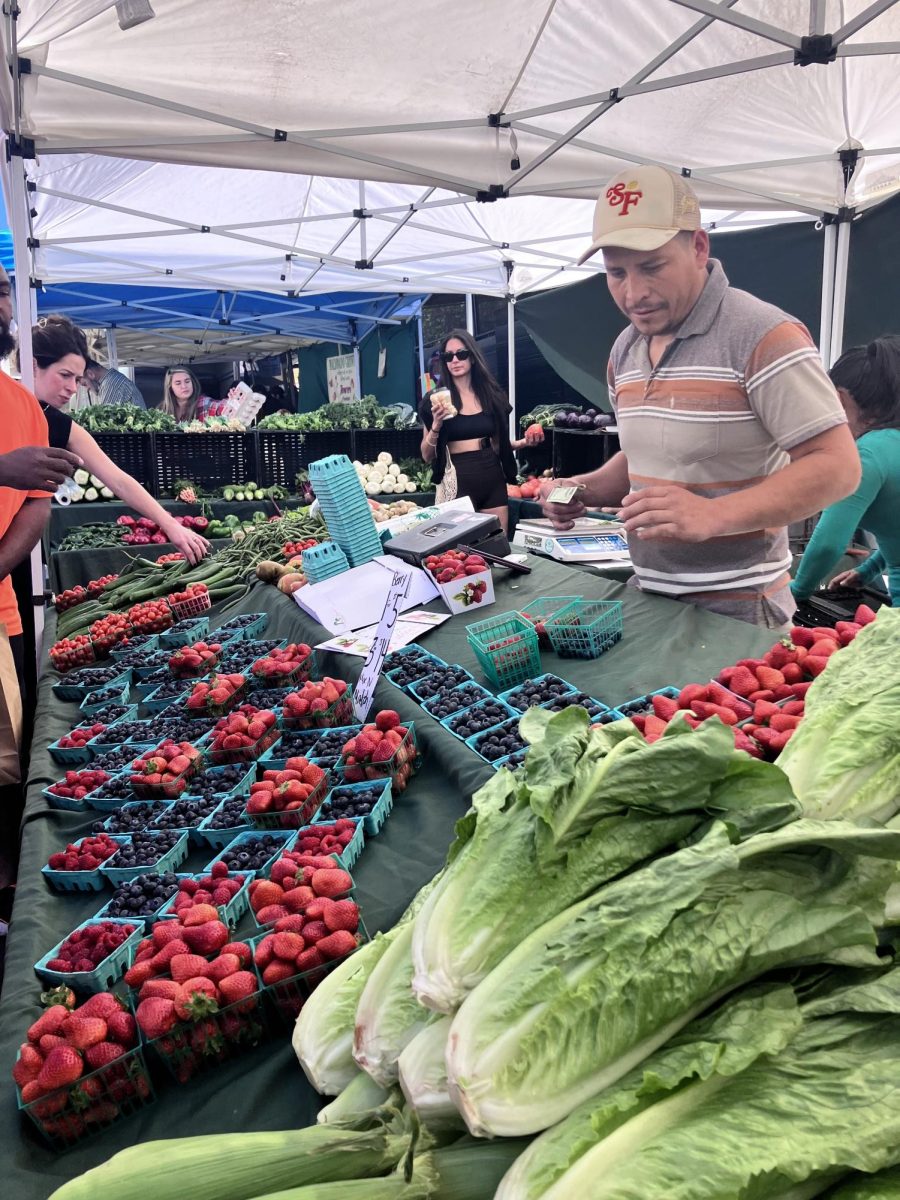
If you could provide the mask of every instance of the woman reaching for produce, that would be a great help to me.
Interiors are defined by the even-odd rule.
[[[856,439],[862,467],[862,479],[855,493],[826,508],[804,553],[791,588],[796,600],[805,600],[836,565],[859,526],[874,534],[879,547],[858,568],[841,573],[832,580],[832,587],[858,587],[887,573],[892,606],[900,607],[900,409],[900,336],[894,335],[845,351],[829,372],[845,410],[851,432]]]
[[[195,374],[185,366],[177,366],[168,369],[164,378],[163,391],[163,399],[160,405],[160,410],[172,416],[180,423],[221,415],[225,402],[214,400],[202,393],[201,385]]]
[[[101,449],[93,437],[61,409],[73,396],[85,367],[87,347],[83,332],[66,317],[55,315],[41,319],[33,328],[34,390],[47,420],[50,446],[67,449],[81,457],[86,470],[101,479],[113,494],[144,516],[154,521],[170,542],[193,564],[199,562],[209,550],[209,544],[203,537],[181,525],[153,499],[139,483],[119,468]]]
[[[428,394],[419,405],[419,415],[426,429],[421,448],[422,458],[432,465],[433,482],[438,486],[438,500],[469,495],[475,511],[497,516],[505,534],[508,530],[508,506],[507,485],[516,483],[517,469],[513,451],[543,441],[543,433],[530,428],[524,438],[511,443],[508,427],[510,404],[501,386],[493,376],[474,338],[465,330],[450,331],[441,344],[441,360],[444,365],[445,386]]]

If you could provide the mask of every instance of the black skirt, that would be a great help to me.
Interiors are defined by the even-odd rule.
[[[507,485],[502,464],[496,452],[490,448],[451,455],[458,479],[457,495],[471,498],[475,511],[508,507]]]

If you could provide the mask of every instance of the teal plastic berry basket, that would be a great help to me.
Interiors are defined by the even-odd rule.
[[[374,837],[380,832],[393,807],[393,792],[390,779],[385,779],[383,783],[379,780],[368,780],[354,784],[340,783],[335,787],[353,792],[376,792],[381,789],[373,807],[366,816],[349,818],[356,821],[365,832],[366,837]],[[330,791],[315,817],[309,824],[315,825],[328,824],[338,820],[340,815],[329,813]],[[298,837],[298,843],[302,837],[302,830]],[[342,860],[341,866],[349,870]],[[351,840],[348,849],[354,844]]]
[[[468,641],[487,679],[499,690],[504,690],[542,673],[538,637],[533,624],[516,612],[509,612],[469,626],[467,632]]]
[[[75,972],[65,972],[47,968],[47,964],[57,957],[64,939],[34,965],[35,974],[44,982],[54,985],[67,985],[77,992],[92,994],[109,990],[132,964],[137,945],[143,934],[142,922],[117,918],[108,918],[109,923],[132,926],[132,931],[118,947],[91,971]],[[77,926],[76,931],[97,924],[93,917]]]
[[[623,633],[623,607],[620,601],[578,600],[568,605],[545,622],[545,627],[553,649],[560,657],[590,659],[596,658],[621,640]]]

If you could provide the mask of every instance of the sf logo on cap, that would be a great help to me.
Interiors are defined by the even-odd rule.
[[[643,195],[642,191],[638,189],[636,181],[632,181],[629,185],[619,182],[608,188],[606,195],[609,205],[614,208],[622,206],[618,215],[625,216],[632,207],[636,207]]]

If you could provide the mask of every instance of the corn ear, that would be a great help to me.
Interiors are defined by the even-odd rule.
[[[66,1182],[51,1195],[50,1200],[148,1200],[186,1200],[249,1200],[285,1188],[297,1189],[308,1184],[358,1179],[390,1172],[406,1153],[410,1137],[390,1134],[383,1129],[359,1132],[318,1125],[298,1130],[204,1136],[148,1142],[125,1149],[100,1166]],[[346,1181],[335,1186],[347,1188]]]

